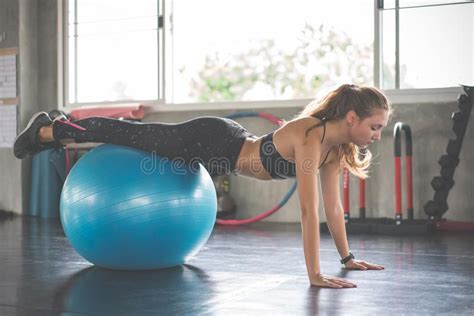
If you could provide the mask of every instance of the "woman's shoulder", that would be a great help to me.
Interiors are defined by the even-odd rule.
[[[290,125],[295,128],[302,128],[304,129],[323,122],[324,121],[320,119],[312,116],[306,116],[302,117],[299,117],[287,122],[286,125]]]
[[[308,134],[307,132],[311,127],[320,122],[320,120],[316,118],[312,117],[300,117],[287,122],[277,130],[274,133],[274,138],[280,145],[280,147],[291,148],[291,152],[295,152],[294,151],[295,146],[315,147],[319,147],[319,145],[322,133],[319,128],[313,128]]]
[[[301,140],[303,143],[308,141],[311,142],[313,138],[320,138],[320,133],[321,133],[319,128],[311,128],[319,124],[323,121],[317,118],[309,116],[305,117],[297,118],[286,123],[281,129],[285,129],[288,133]]]

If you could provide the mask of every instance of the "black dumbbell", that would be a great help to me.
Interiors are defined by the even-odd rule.
[[[458,140],[459,139],[463,139],[467,126],[467,121],[454,121],[454,123],[452,129],[454,132]]]
[[[448,210],[448,207],[447,203],[440,203],[430,200],[424,206],[424,210],[427,215],[432,216],[440,216]]]
[[[469,96],[466,94],[460,94],[457,99],[458,103],[462,103],[469,102]]]
[[[442,167],[446,167],[450,168],[452,167],[456,168],[459,163],[460,159],[449,155],[442,155],[438,162]]]
[[[448,154],[455,157],[458,157],[461,149],[462,143],[462,142],[457,139],[456,140],[450,139],[449,139],[446,151],[447,151]]]
[[[460,122],[467,121],[468,119],[467,112],[463,111],[455,111],[457,112],[453,112],[451,118],[453,120],[456,122]]]
[[[471,97],[474,95],[474,87],[472,86],[463,86],[465,92]]]
[[[431,182],[431,184],[432,186],[435,191],[439,191],[447,189],[448,190],[452,188],[454,184],[454,180],[448,178],[444,178],[439,176],[436,177],[435,176]]]
[[[447,201],[449,193],[449,189],[445,189],[436,191],[435,192],[433,196],[433,200],[440,203],[443,203]]]
[[[442,178],[447,179],[452,179],[454,175],[455,169],[455,167],[442,167],[440,172],[442,177]]]
[[[468,112],[471,107],[471,101],[469,96],[465,94],[461,94],[458,98],[458,106],[460,110],[464,112]]]

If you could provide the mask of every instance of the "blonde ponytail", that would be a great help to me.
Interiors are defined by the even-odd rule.
[[[347,113],[352,110],[357,114],[359,118],[363,119],[371,116],[374,110],[379,109],[387,110],[391,116],[392,111],[391,106],[387,98],[381,91],[374,87],[367,87],[345,84],[330,92],[320,101],[313,101],[306,106],[294,119],[311,116],[316,117],[320,119],[325,118],[328,120],[339,120],[344,119]],[[341,166],[347,168],[351,173],[360,178],[364,179],[368,177],[368,172],[372,159],[372,153],[367,149],[362,149],[353,143],[346,143],[338,146],[337,151],[337,157]]]

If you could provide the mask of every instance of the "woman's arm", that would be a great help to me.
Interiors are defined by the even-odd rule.
[[[318,180],[316,170],[317,162],[315,162],[320,153],[315,146],[300,145],[295,148],[296,174],[297,186],[301,212],[300,213],[302,229],[302,234],[304,253],[307,271],[309,278],[313,278],[320,274],[319,250],[320,238],[319,233],[318,198]]]
[[[321,186],[325,212],[328,226],[332,237],[333,238],[337,249],[341,258],[343,258],[349,255],[349,247],[347,237],[344,217],[344,213],[340,197],[339,179],[340,169],[339,163],[335,158],[321,168],[320,172]]]
[[[349,255],[349,248],[344,217],[344,212],[340,197],[339,180],[340,169],[339,162],[334,159],[320,169],[320,176],[324,206],[328,227],[341,258],[343,258]],[[381,270],[385,268],[380,265],[371,263],[364,261],[352,259],[345,264],[345,267],[350,269],[367,270]]]
[[[342,279],[321,275],[319,252],[320,254],[320,238],[318,208],[318,179],[317,168],[319,161],[320,151],[318,146],[314,145],[310,146],[303,144],[295,146],[296,176],[298,187],[298,194],[300,202],[301,212],[302,235],[305,261],[308,275],[311,285],[326,287],[340,288],[345,287],[353,287],[356,285]]]

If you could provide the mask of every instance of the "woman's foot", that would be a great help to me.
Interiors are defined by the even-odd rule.
[[[22,159],[29,155],[31,156],[43,150],[53,148],[57,148],[59,145],[59,143],[55,141],[47,142],[41,142],[39,133],[41,128],[51,125],[52,121],[49,116],[47,112],[39,112],[34,115],[30,120],[26,127],[16,138],[14,144],[14,154],[16,158]]]

